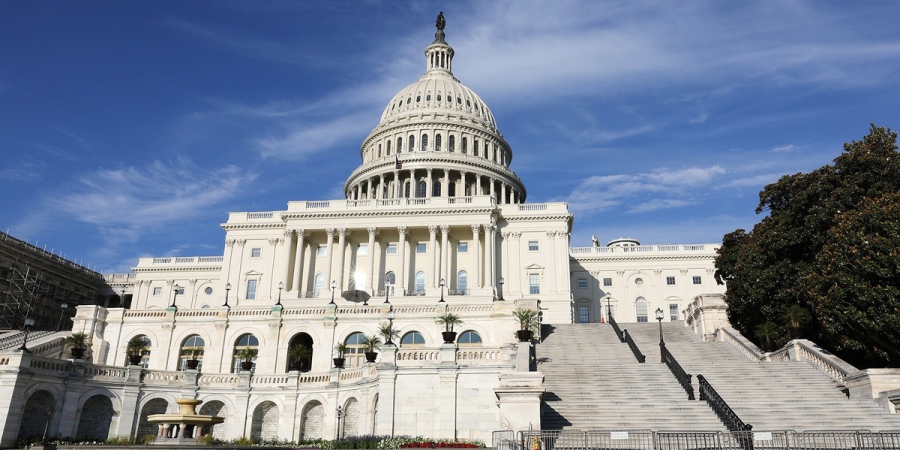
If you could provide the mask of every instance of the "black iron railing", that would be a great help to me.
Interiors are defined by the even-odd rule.
[[[636,344],[626,329],[623,332],[624,338],[630,348],[637,359],[639,363],[644,363],[646,358],[641,352]]]
[[[613,328],[617,336],[621,343],[625,343],[626,342],[622,331],[619,327],[612,314],[610,314],[609,317],[609,321]]]
[[[705,400],[708,404],[722,421],[728,430],[733,431],[752,431],[752,425],[744,423],[711,385],[702,375],[698,375],[699,392],[701,401]],[[747,448],[742,445],[742,448]]]
[[[684,389],[688,395],[688,400],[695,400],[694,388],[692,384],[692,375],[687,373],[680,365],[672,354],[664,346],[662,350],[664,355],[665,363],[667,366]]]

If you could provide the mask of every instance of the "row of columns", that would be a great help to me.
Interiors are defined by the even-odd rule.
[[[418,180],[415,176],[415,172],[422,169],[393,170],[393,180],[386,181],[384,172],[377,177],[372,177],[361,180],[350,188],[348,200],[381,200],[387,198],[403,198],[405,182],[410,182],[410,197],[418,197]],[[488,186],[485,190],[487,194],[498,199],[498,204],[511,204],[520,203],[521,193],[513,186],[501,180],[489,177]],[[434,186],[433,171],[443,171],[444,173],[441,179],[441,196],[447,197],[451,170],[426,168],[427,174],[424,180],[426,184],[426,193],[425,198],[433,198]],[[466,196],[466,188],[474,189],[475,195],[483,195],[482,182],[483,176],[475,174],[475,183],[467,183],[467,171],[452,171],[459,173],[461,183],[457,182],[458,189],[455,194],[456,198]],[[401,172],[409,172],[408,178],[401,178]],[[384,189],[385,185],[391,189]],[[499,187],[495,187],[499,182]]]
[[[471,224],[472,231],[474,286],[480,288],[484,286],[495,288],[497,259],[496,250],[496,224]],[[303,293],[303,265],[306,242],[307,230],[302,229],[285,230],[282,280],[291,280],[291,284],[286,284],[287,291],[296,291],[298,296]],[[435,288],[439,287],[439,279],[450,280],[451,255],[450,246],[450,225],[432,225],[428,227],[431,251],[428,262],[428,274],[432,279],[429,285]],[[344,271],[344,260],[347,238],[350,231],[346,228],[326,228],[326,254],[323,272],[325,282],[328,287],[332,281],[336,281],[336,290],[341,293],[345,288]],[[397,255],[399,264],[395,271],[396,283],[405,290],[407,286],[406,274],[409,270],[407,266],[406,243],[409,227],[399,225]],[[367,280],[370,290],[377,290],[378,279],[375,275],[375,261],[377,256],[374,249],[378,227],[368,227],[368,251]],[[486,282],[482,283],[481,272],[481,262],[485,263],[484,278]],[[441,234],[439,253],[436,246],[438,230]],[[482,228],[484,232],[485,245],[482,253],[481,238]],[[335,235],[338,237],[337,248],[333,248]],[[296,239],[296,248],[294,252],[290,251]],[[336,268],[333,259],[335,252],[337,255]],[[334,277],[332,273],[333,268],[338,272]],[[385,273],[388,268],[381,268]]]

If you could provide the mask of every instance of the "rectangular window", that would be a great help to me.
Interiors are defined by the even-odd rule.
[[[639,298],[635,303],[636,313],[636,318],[638,323],[643,323],[648,322],[647,307],[647,303],[643,298]]]
[[[603,286],[607,287],[612,286],[612,278],[603,278]]]
[[[611,305],[604,305],[605,310],[606,308],[607,319],[607,321],[610,316],[615,314],[615,306]]]
[[[579,308],[579,322],[582,323],[589,323],[589,307],[585,305],[580,305]]]
[[[674,321],[678,320],[678,309],[679,309],[677,304],[671,304],[669,305],[670,315],[670,321]]]
[[[364,256],[368,255],[368,244],[359,244],[357,252],[358,257],[359,256]]]
[[[702,280],[701,276],[693,276],[693,283],[694,285],[698,285],[702,284]]]
[[[423,254],[427,252],[427,244],[425,243],[417,243],[416,246],[416,253]]]
[[[540,274],[530,274],[529,277],[530,290],[530,294],[540,294]]]
[[[387,254],[397,254],[397,244],[388,244],[386,251]]]
[[[319,245],[317,248],[316,252],[316,256],[324,256],[327,254],[327,250],[325,245]]]
[[[667,277],[666,280],[667,285],[668,285],[672,286],[676,284],[675,281],[675,277],[673,276],[669,276],[671,277]]]
[[[154,287],[153,291],[153,295],[156,296],[157,296],[161,295],[162,291],[162,288],[160,287]]]
[[[256,295],[257,285],[257,280],[248,280],[247,285],[246,299],[250,300],[255,299]]]
[[[457,252],[460,253],[467,253],[468,251],[468,243],[466,242],[459,242],[457,246]]]
[[[178,295],[184,295],[184,288],[182,287],[178,289]]]
[[[259,258],[261,255],[261,248],[252,248],[251,251],[251,258]]]
[[[579,278],[578,280],[577,278],[577,287],[580,288],[587,288],[588,286],[587,279],[583,278]]]
[[[539,251],[539,245],[538,241],[528,241],[528,251]]]

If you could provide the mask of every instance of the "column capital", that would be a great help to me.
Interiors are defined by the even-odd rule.
[[[367,231],[370,236],[370,237],[374,237],[377,233],[377,228],[375,227],[367,227]]]
[[[268,238],[268,243],[272,246],[274,246],[285,240],[282,238],[270,238],[269,240]]]
[[[435,225],[429,225],[428,227],[429,233],[433,236],[436,234],[437,230],[438,227]]]
[[[335,229],[333,228],[326,228],[325,231],[328,237],[333,237],[335,232]]]
[[[292,229],[285,229],[283,234],[285,239],[290,239],[294,235],[295,231]]]
[[[450,229],[449,225],[441,225],[440,227],[442,234],[446,235],[447,234],[449,233],[449,229]]]
[[[399,225],[398,230],[401,235],[401,236],[406,234],[408,227],[404,226],[400,226]]]
[[[348,228],[341,227],[343,228],[338,228],[337,231],[339,235],[339,236],[344,237],[348,234],[347,229]]]
[[[225,242],[226,247],[231,247],[235,244],[236,240],[234,239],[226,239]]]
[[[246,239],[238,239],[234,241],[234,242],[237,246],[242,247],[246,244]]]
[[[476,236],[480,235],[481,225],[479,224],[472,224],[471,227],[474,235]]]
[[[306,230],[302,228],[297,228],[299,229],[294,229],[292,230],[297,237],[305,237],[306,235]]]

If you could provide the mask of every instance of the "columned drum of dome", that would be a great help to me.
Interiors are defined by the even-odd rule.
[[[509,168],[513,155],[510,147],[498,130],[492,113],[480,97],[454,77],[451,70],[454,51],[445,41],[443,29],[438,27],[434,42],[425,49],[426,73],[394,96],[385,108],[379,123],[364,141],[359,152],[363,162],[347,179],[344,189],[345,197],[352,201],[376,200],[387,201],[407,197],[417,198],[490,196],[499,204],[525,203],[526,188],[516,174]]]

